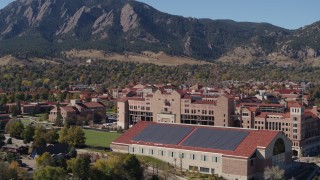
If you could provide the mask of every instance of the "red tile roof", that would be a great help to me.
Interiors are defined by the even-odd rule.
[[[269,115],[272,116],[282,116],[284,118],[290,118],[290,113],[289,112],[281,113],[267,112],[261,112],[257,115],[256,116],[256,117],[265,118]]]
[[[280,90],[274,90],[274,92],[278,92],[280,94],[294,94],[295,93],[300,94],[301,92],[301,90],[295,90],[287,89],[284,89]]]
[[[240,103],[240,106],[246,106],[261,107],[259,106],[267,107],[265,106],[272,107],[283,107],[286,105],[280,104],[271,104],[257,103]]]
[[[248,107],[248,110],[252,112],[255,112],[259,109],[256,107]]]
[[[100,103],[96,102],[85,102],[87,103],[82,103],[88,108],[101,108],[106,107]]]
[[[296,102],[291,102],[293,103],[288,103],[288,107],[295,107],[299,108],[303,107],[300,103]]]
[[[307,109],[305,111],[305,117],[309,117],[308,116],[313,118],[316,119],[318,118],[318,116],[314,114],[311,110]]]
[[[145,99],[140,97],[124,97],[120,99],[119,98],[118,102],[125,102],[129,100],[141,101],[145,101]]]
[[[278,134],[281,133],[280,131],[256,130],[241,129],[229,128],[212,127],[200,126],[194,126],[179,124],[161,124],[167,126],[175,126],[199,128],[199,127],[204,128],[214,129],[216,128],[221,130],[242,132],[244,131],[249,133],[243,140],[236,148],[235,150],[224,150],[208,148],[201,148],[188,146],[184,146],[179,144],[175,145],[165,144],[160,144],[149,142],[145,142],[141,141],[137,142],[132,140],[135,136],[142,132],[145,128],[154,123],[155,122],[145,122],[141,121],[135,125],[114,141],[113,144],[138,144],[152,146],[171,148],[189,150],[206,152],[219,153],[226,155],[243,157],[248,158],[256,151],[257,147],[267,147]],[[195,131],[191,131],[187,136]]]
[[[66,107],[61,107],[61,109],[65,110],[67,112],[76,112],[76,110],[71,106],[64,106]]]

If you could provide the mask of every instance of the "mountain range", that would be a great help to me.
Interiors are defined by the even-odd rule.
[[[65,52],[75,49],[80,50],[96,49],[105,52],[125,53],[127,52],[140,53],[144,51],[163,52],[169,55],[184,56],[210,61],[249,63],[253,61],[264,62],[264,61],[281,64],[306,63],[320,67],[320,22],[316,22],[308,26],[294,30],[290,30],[265,23],[236,22],[231,20],[219,20],[188,18],[169,14],[161,12],[146,4],[130,0],[17,0],[0,10],[0,56],[10,54],[14,56],[31,57],[58,57]]]

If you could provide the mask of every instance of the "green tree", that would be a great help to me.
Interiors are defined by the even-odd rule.
[[[57,105],[57,116],[55,121],[55,125],[58,126],[62,126],[63,124],[61,112],[61,108],[59,102]]]
[[[5,146],[5,141],[4,143],[5,137],[3,133],[1,133],[0,136],[0,149],[4,144]]]
[[[75,158],[77,157],[77,152],[75,147],[71,147],[69,153],[70,157]]]
[[[16,105],[17,103],[16,107],[16,111],[17,115],[20,115],[21,113],[21,104],[20,100],[16,100]]]
[[[90,156],[86,155],[82,155],[84,156],[78,156],[77,158],[73,158],[73,159],[67,161],[67,166],[69,171],[70,170],[73,174],[75,179],[80,179],[84,180],[89,179],[90,173],[90,165],[91,161],[90,160]]]
[[[23,132],[23,138],[24,142],[29,143],[32,141],[35,134],[35,127],[33,126],[26,126]]]
[[[284,170],[279,168],[278,166],[274,166],[270,167],[266,167],[264,171],[264,178],[267,180],[279,180],[284,179]]]
[[[93,115],[93,119],[94,123],[98,123],[97,124],[101,123],[103,119],[101,115],[98,113],[94,113]]]
[[[24,130],[24,126],[22,122],[19,120],[10,120],[7,124],[5,129],[8,134],[10,134],[10,136],[15,138],[22,139],[22,135]]]
[[[18,162],[17,161],[13,161],[7,166],[6,171],[6,175],[4,179],[22,179],[26,177],[27,175],[27,173],[25,169],[21,168]]]
[[[10,163],[14,161],[17,161],[18,159],[18,155],[14,153],[7,153],[6,156],[6,160]]]
[[[38,157],[36,159],[36,164],[38,168],[42,168],[48,166],[53,165],[53,159],[50,153],[48,152],[46,152],[44,153]]]
[[[68,133],[68,129],[70,129],[66,126],[64,126],[59,132],[59,136],[58,141],[61,143],[68,143],[68,138],[69,140]]]
[[[69,145],[77,147],[80,147],[85,145],[85,140],[86,140],[84,131],[83,131],[81,127],[77,126],[72,126],[74,127],[69,128],[68,132],[69,140]]]
[[[143,170],[144,170],[141,165],[139,161],[136,157],[135,155],[129,154],[128,154],[123,161],[124,176],[128,179],[134,179],[136,180],[143,179]]]
[[[112,173],[111,168],[108,161],[104,160],[99,160],[93,165],[92,170],[92,174],[91,176],[96,179],[99,179],[100,176],[100,179],[113,179],[112,177]]]
[[[47,142],[47,133],[46,129],[42,126],[37,126],[35,129],[35,134],[33,138],[34,139],[33,143],[33,147],[37,147],[46,146]]]
[[[37,180],[64,180],[69,178],[67,178],[67,174],[66,172],[63,168],[59,167],[46,166],[46,167],[38,169],[35,173],[34,175],[34,179]]]
[[[8,144],[12,144],[12,138],[8,138],[7,143]]]
[[[66,126],[60,130],[59,137],[59,142],[62,143],[67,143],[71,146],[78,147],[84,146],[85,142],[85,134],[83,130],[78,126],[74,126],[69,128]]]
[[[49,115],[50,114],[46,113],[43,115],[43,120],[47,121],[49,119]]]
[[[46,139],[48,143],[52,144],[57,142],[59,137],[59,135],[56,130],[52,128],[53,129],[50,129],[47,133],[47,137]]]

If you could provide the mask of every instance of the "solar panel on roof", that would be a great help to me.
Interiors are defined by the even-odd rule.
[[[169,125],[159,124],[151,124],[140,133],[131,139],[134,141],[139,141],[156,143],[163,144],[170,144],[174,145],[177,144],[183,140],[183,138],[187,136],[194,128],[192,127],[186,127]]]
[[[235,150],[236,148],[249,133],[249,132],[240,131],[224,130],[213,129],[205,128],[198,128],[198,129],[182,143],[182,145],[187,146],[204,148],[208,148],[224,150]]]

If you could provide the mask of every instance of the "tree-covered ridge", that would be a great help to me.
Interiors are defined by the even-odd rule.
[[[319,77],[320,69],[306,66],[300,67],[292,67],[286,68],[274,66],[236,65],[225,65],[221,64],[205,65],[184,65],[171,67],[167,66],[159,66],[151,64],[142,64],[114,61],[101,61],[97,60],[89,64],[70,63],[54,64],[36,64],[23,66],[6,66],[0,67],[0,90],[8,92],[32,92],[41,90],[46,91],[53,89],[65,89],[74,84],[103,84],[105,88],[123,87],[130,82],[137,82],[154,84],[161,83],[167,83],[180,84],[184,83],[191,84],[199,83],[205,85],[219,84],[221,81],[230,80],[237,80],[246,81],[252,79],[264,81],[284,81],[286,80],[319,82]]]

